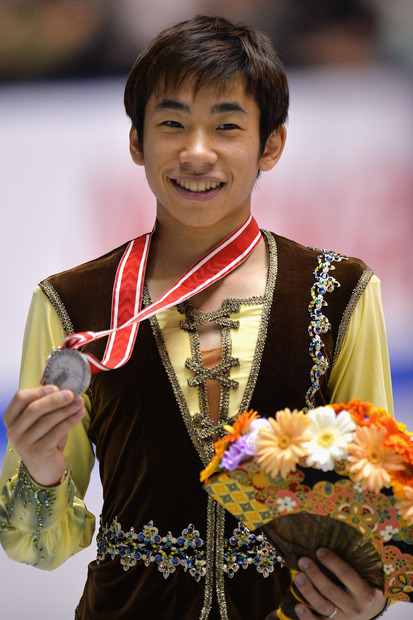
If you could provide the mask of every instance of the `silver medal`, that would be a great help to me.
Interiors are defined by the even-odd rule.
[[[75,396],[81,395],[87,388],[90,382],[91,376],[90,366],[86,358],[80,351],[65,348],[53,350],[46,363],[46,366],[42,380],[42,384],[50,384],[55,385],[61,389],[68,389],[72,391]]]

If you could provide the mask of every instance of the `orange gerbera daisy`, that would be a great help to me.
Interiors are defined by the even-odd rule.
[[[398,454],[402,455],[406,463],[413,465],[413,440],[408,436],[402,433],[398,432],[391,435],[385,439],[385,446],[394,449]]]
[[[224,429],[228,431],[230,435],[223,438],[228,439],[229,443],[234,441],[240,438],[244,434],[248,431],[250,425],[253,420],[259,417],[258,413],[251,409],[251,410],[240,413],[237,417],[233,425],[224,425]]]
[[[296,470],[296,465],[300,458],[307,455],[307,450],[302,446],[309,438],[306,432],[311,420],[302,412],[295,410],[292,413],[289,408],[281,411],[277,412],[276,419],[268,418],[271,428],[264,428],[259,431],[259,435],[256,441],[258,462],[262,464],[262,469],[271,476],[276,477],[279,473],[285,478],[290,472]]]
[[[413,465],[406,464],[404,470],[391,472],[391,487],[392,485],[394,495],[403,495],[403,488],[406,486],[413,485]]]
[[[364,426],[357,429],[354,443],[349,444],[348,448],[350,453],[348,459],[350,463],[349,470],[355,481],[359,482],[374,492],[378,493],[382,488],[391,486],[390,471],[403,470],[404,468],[403,457],[390,448],[384,448],[383,443],[387,431],[384,427],[377,429],[374,425],[370,427]]]
[[[386,428],[386,435],[384,441],[384,446],[395,450],[398,454],[402,455],[407,463],[413,464],[413,438],[403,430],[403,425],[397,423],[395,419],[387,414],[384,410],[376,410],[372,413],[371,422],[378,428]]]
[[[360,426],[370,425],[370,414],[375,407],[369,402],[364,402],[360,399],[354,399],[345,404],[331,405],[337,414],[343,409],[348,411],[357,425]]]
[[[413,486],[404,486],[403,491],[404,497],[397,499],[396,503],[396,507],[399,512],[401,516],[406,522],[408,526],[413,525]]]

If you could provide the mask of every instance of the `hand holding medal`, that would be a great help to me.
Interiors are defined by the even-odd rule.
[[[41,485],[52,486],[58,483],[66,468],[63,451],[69,431],[80,422],[84,415],[84,402],[81,396],[87,388],[93,374],[121,367],[128,361],[132,353],[140,321],[162,310],[173,306],[203,290],[232,271],[250,255],[261,240],[261,233],[255,220],[250,216],[243,224],[196,263],[157,301],[142,310],[142,295],[145,272],[152,232],[129,243],[118,266],[113,289],[110,329],[98,332],[81,332],[67,336],[61,347],[53,350],[47,361],[41,382],[44,387],[21,391],[14,398],[4,418],[10,440],[21,457],[30,475]],[[97,360],[93,355],[76,349],[105,336],[109,336],[102,361]]]

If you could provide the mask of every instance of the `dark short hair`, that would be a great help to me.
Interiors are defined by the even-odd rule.
[[[148,99],[155,92],[167,92],[177,90],[187,79],[192,82],[195,94],[201,87],[210,86],[224,89],[227,81],[240,78],[245,82],[246,92],[254,98],[260,110],[260,154],[262,154],[268,138],[273,131],[278,130],[287,121],[289,98],[288,84],[283,66],[268,37],[250,26],[242,24],[234,24],[220,16],[200,15],[181,22],[162,31],[150,42],[137,59],[128,77],[125,89],[124,102],[126,111],[137,131],[141,152],[143,148],[143,131],[145,110]]]

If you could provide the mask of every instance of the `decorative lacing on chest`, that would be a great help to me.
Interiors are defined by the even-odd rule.
[[[221,438],[225,433],[223,426],[228,420],[228,415],[230,391],[238,389],[239,382],[231,378],[231,369],[241,366],[239,358],[232,355],[232,345],[231,330],[238,330],[240,322],[230,317],[240,312],[241,303],[263,303],[262,297],[257,297],[250,300],[229,299],[224,300],[220,308],[212,312],[206,313],[194,308],[189,300],[179,305],[177,310],[186,318],[180,322],[180,327],[189,335],[192,357],[185,359],[185,367],[194,374],[188,379],[188,386],[198,388],[200,412],[195,413],[193,420],[199,427],[198,431],[200,438],[204,439],[217,435]],[[210,368],[204,366],[201,352],[198,327],[212,322],[219,326],[221,333],[222,350],[221,355],[221,361],[216,365]],[[208,404],[208,391],[207,380],[214,380],[221,385],[219,408],[219,419],[216,423],[211,419]]]

